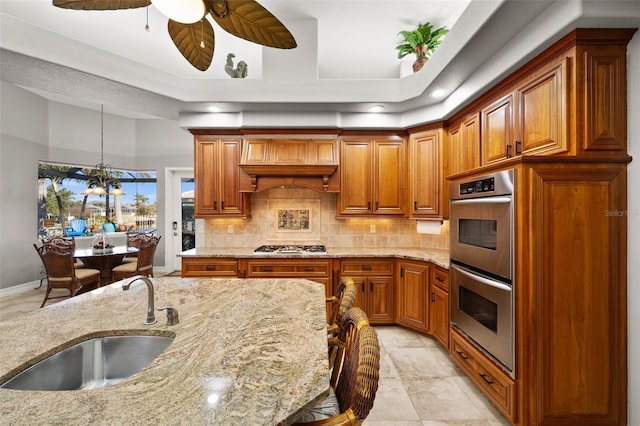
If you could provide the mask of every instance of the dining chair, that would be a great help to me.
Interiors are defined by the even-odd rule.
[[[68,289],[71,294],[67,297],[72,297],[76,295],[78,290],[84,286],[94,284],[100,288],[100,271],[95,269],[85,268],[75,268],[74,259],[75,244],[71,245],[68,241],[59,241],[63,239],[55,239],[55,241],[46,242],[39,246],[32,244],[42,261],[45,269],[47,284],[47,288],[44,299],[40,307],[44,307],[48,299],[59,298],[68,296],[62,296],[50,297],[51,289]]]
[[[76,246],[76,242],[74,237],[54,237],[49,239],[41,239],[43,245],[48,244],[56,246],[64,250],[70,250],[75,253]],[[86,266],[80,261],[74,258],[74,267],[77,269],[83,268]]]
[[[329,396],[300,417],[295,424],[310,426],[361,425],[368,415],[374,403],[379,381],[380,359],[380,347],[376,332],[370,325],[366,315],[359,307],[353,307],[346,311],[342,319],[339,338],[342,342],[330,380],[330,391]]]
[[[152,234],[138,233],[127,233],[126,243],[127,247],[133,247],[139,249],[142,243],[152,237]],[[123,260],[123,263],[133,263],[137,262],[138,252],[133,252],[128,254],[127,254]]]
[[[337,340],[340,329],[339,325],[342,321],[342,318],[347,310],[351,308],[355,302],[357,294],[357,287],[352,278],[346,277],[342,277],[340,281],[336,295],[326,299],[330,306],[330,311],[327,326],[329,350],[328,356],[329,358],[329,368],[333,368],[336,355],[339,347]]]
[[[125,262],[117,266],[112,269],[112,282],[137,275],[141,275],[149,277],[153,277],[153,262],[156,249],[161,237],[146,235],[146,238],[141,238],[138,248],[137,257],[134,262]]]

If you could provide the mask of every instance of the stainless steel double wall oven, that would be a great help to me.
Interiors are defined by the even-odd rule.
[[[491,174],[453,181],[450,185],[450,252],[451,260],[450,271],[451,293],[450,301],[451,323],[469,337],[513,376],[514,372],[514,187],[515,171],[511,169]]]

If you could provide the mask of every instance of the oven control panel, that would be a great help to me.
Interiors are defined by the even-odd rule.
[[[495,177],[490,177],[492,178],[488,178],[465,183],[461,183],[459,187],[459,195],[473,194],[476,193],[491,192],[495,190]]]

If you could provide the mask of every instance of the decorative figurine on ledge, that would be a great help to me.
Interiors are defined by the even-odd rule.
[[[243,61],[239,61],[235,70],[233,67],[233,58],[236,56],[232,53],[228,53],[225,68],[226,73],[233,78],[245,78],[248,74],[248,65]]]

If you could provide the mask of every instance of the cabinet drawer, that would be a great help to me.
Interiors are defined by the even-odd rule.
[[[238,262],[234,259],[206,258],[182,258],[182,277],[238,277]]]
[[[393,275],[393,261],[388,261],[372,260],[370,261],[361,259],[357,261],[343,261],[341,264],[341,276],[346,276],[355,275],[359,276],[366,275],[374,275],[378,276],[383,275]]]
[[[247,278],[256,278],[260,277],[267,278],[281,278],[296,277],[303,278],[330,277],[330,261],[304,260],[274,261],[267,260],[247,261]]]
[[[447,270],[436,265],[432,270],[432,282],[437,286],[443,290],[449,293],[449,274]]]
[[[453,328],[451,330],[451,355],[455,363],[459,365],[471,379],[506,417],[512,422],[515,422],[515,383],[509,376],[497,367]]]

